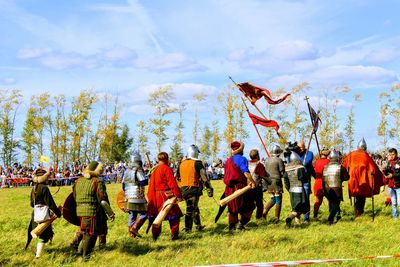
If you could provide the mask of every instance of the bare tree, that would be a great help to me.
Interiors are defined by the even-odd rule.
[[[158,153],[161,152],[161,149],[166,140],[168,140],[168,137],[166,133],[166,129],[170,124],[170,120],[166,119],[166,116],[171,113],[176,112],[176,109],[171,107],[168,102],[176,98],[172,90],[171,86],[166,86],[164,87],[160,87],[151,93],[150,94],[148,99],[148,103],[155,108],[155,112],[154,117],[150,119],[151,125],[151,131],[156,139],[156,145]]]

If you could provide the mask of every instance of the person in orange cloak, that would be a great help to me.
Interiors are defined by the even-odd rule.
[[[384,175],[374,161],[366,151],[367,147],[364,137],[358,144],[358,149],[349,153],[343,160],[342,163],[343,167],[347,169],[350,177],[348,182],[349,194],[354,197],[354,208],[356,217],[361,216],[364,212],[365,201],[367,197],[371,197],[380,193],[380,187],[384,185]]]

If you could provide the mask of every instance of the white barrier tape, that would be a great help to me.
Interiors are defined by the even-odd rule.
[[[273,262],[255,263],[232,264],[215,265],[197,266],[198,267],[270,267],[285,266],[308,265],[322,263],[334,263],[346,261],[363,260],[377,259],[400,258],[400,254],[395,254],[397,255],[387,256],[370,256],[359,258],[337,259],[330,259],[314,260],[310,260],[288,261]]]

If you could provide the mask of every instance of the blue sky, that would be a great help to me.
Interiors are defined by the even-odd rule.
[[[208,117],[210,108],[216,103],[215,99],[220,89],[229,84],[228,74],[238,81],[249,81],[272,90],[282,87],[289,88],[303,81],[308,81],[313,88],[306,93],[317,101],[323,90],[333,90],[336,86],[349,85],[354,93],[363,93],[363,100],[356,108],[356,141],[364,136],[372,148],[379,146],[376,131],[379,116],[376,98],[379,92],[398,82],[400,50],[400,21],[397,13],[400,7],[399,1],[318,1],[314,0],[258,1],[254,0],[154,1],[76,1],[25,0],[18,1],[0,0],[0,88],[16,88],[22,90],[27,100],[30,95],[46,91],[56,94],[63,93],[70,97],[78,94],[80,90],[92,88],[100,92],[118,92],[124,101],[124,119],[132,128],[139,119],[148,118],[147,93],[159,86],[172,84],[179,101],[191,102],[193,93],[205,91],[209,94],[208,103],[200,110],[202,119]],[[339,95],[341,112],[345,114],[352,99],[350,95],[346,96]],[[187,136],[185,141],[190,144],[193,110],[189,109],[187,113]],[[249,128],[251,134],[250,145],[259,145],[253,130]]]

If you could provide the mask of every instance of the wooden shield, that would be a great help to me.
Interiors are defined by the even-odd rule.
[[[124,192],[122,189],[117,195],[116,199],[116,203],[117,207],[121,209],[121,210],[125,212],[125,197]]]
[[[80,220],[77,215],[76,212],[76,204],[75,200],[73,196],[73,192],[71,192],[66,199],[63,206],[63,214],[62,214],[65,220],[66,220],[70,223],[77,226],[80,226]]]

